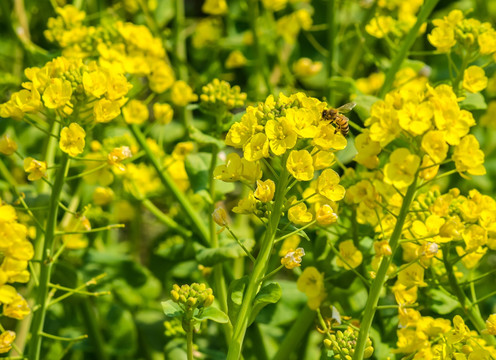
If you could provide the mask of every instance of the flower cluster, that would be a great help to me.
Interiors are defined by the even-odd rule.
[[[297,286],[298,290],[306,294],[308,301],[308,305],[310,309],[316,310],[327,296],[327,294],[325,290],[323,273],[319,272],[319,270],[312,266],[310,266],[305,268],[303,272],[300,276],[297,281]]]
[[[44,109],[54,110],[59,116],[66,117],[78,114],[78,121],[83,124],[88,122],[105,123],[117,117],[120,113],[120,109],[127,99],[125,97],[131,86],[123,75],[103,68],[93,62],[86,66],[80,59],[71,59],[64,57],[59,57],[47,63],[41,68],[27,68],[25,73],[29,81],[23,83],[24,89],[14,93],[9,101],[0,106],[0,117],[22,119],[25,114],[35,114]],[[69,149],[74,142],[75,148],[81,148],[81,142],[77,139],[84,136],[79,127],[70,127],[65,131],[61,131],[61,138],[68,153],[79,152]]]
[[[365,30],[371,35],[377,38],[382,38],[386,37],[399,38],[403,37],[412,27],[415,23],[417,19],[416,15],[423,3],[423,0],[418,0],[405,2],[400,0],[383,0],[377,2],[378,7],[375,15],[370,22],[366,25]]]
[[[237,154],[229,154],[226,165],[222,165],[216,169],[216,177],[225,181],[245,180],[249,182],[260,179],[259,161],[271,157],[281,157],[285,159],[285,167],[295,180],[301,182],[312,181],[303,192],[303,200],[298,201],[295,197],[288,199],[287,205],[289,221],[299,225],[309,224],[314,219],[323,226],[337,221],[337,201],[343,199],[345,192],[344,187],[339,184],[340,176],[329,167],[335,163],[335,152],[346,147],[347,141],[332,121],[324,120],[321,114],[326,107],[325,103],[300,93],[287,97],[280,93],[277,100],[271,95],[262,103],[255,107],[249,106],[241,121],[232,125],[226,137],[226,144],[243,150],[244,157],[240,158]],[[241,213],[254,213],[258,209],[257,200],[263,202],[256,194],[250,193],[248,197],[241,200],[233,211]],[[315,180],[315,175],[319,170],[323,170]],[[257,184],[257,193],[262,192],[258,188],[263,182]],[[312,208],[308,209],[306,202]]]
[[[428,35],[428,39],[432,45],[436,47],[438,51],[446,53],[452,51],[459,52],[463,49],[472,52],[476,52],[482,55],[490,55],[496,52],[496,31],[488,21],[483,23],[476,19],[470,18],[465,18],[462,10],[452,10],[449,14],[441,19],[437,19],[432,22],[435,26],[431,33]]]
[[[62,8],[57,8],[57,18],[49,18],[48,29],[45,33],[47,39],[58,43],[63,49],[64,56],[82,58],[98,58],[98,64],[104,69],[122,74],[127,73],[147,77],[150,89],[156,93],[162,93],[171,88],[175,81],[175,76],[173,70],[165,59],[166,55],[162,42],[159,38],[154,37],[146,26],[125,22],[117,21],[108,25],[86,26],[82,23],[86,16],[85,12],[78,10],[73,5],[67,5]],[[105,79],[100,76],[93,79],[100,84],[105,84]]]
[[[386,98],[375,103],[372,107],[370,117],[365,124],[370,128],[358,136],[356,141],[358,153],[354,160],[370,169],[378,165],[378,155],[382,148],[398,139],[406,137],[411,142],[416,143],[420,151],[412,154],[409,148],[396,148],[390,156],[389,164],[384,169],[384,181],[400,189],[404,188],[410,184],[416,171],[421,167],[420,177],[426,180],[432,179],[438,172],[440,164],[446,160],[448,156],[450,145],[454,147],[452,158],[455,163],[456,169],[463,177],[467,173],[471,175],[485,175],[484,160],[484,155],[476,138],[472,135],[468,134],[471,127],[476,124],[472,114],[468,111],[460,108],[459,100],[449,85],[439,85],[435,87],[428,85],[416,84],[402,87],[389,93]]]
[[[193,309],[200,308],[204,308],[208,307],[212,304],[214,299],[213,292],[211,288],[207,288],[205,284],[194,283],[190,285],[184,285],[180,286],[175,283],[171,292],[171,297],[173,301],[189,311]]]
[[[304,249],[300,247],[295,250],[291,249],[289,249],[285,255],[281,259],[281,264],[285,266],[288,269],[292,269],[296,267],[300,267],[301,265],[302,258],[305,254]]]
[[[452,324],[450,320],[441,318],[423,317],[418,320],[415,325],[403,328],[398,331],[397,353],[415,354],[414,359],[426,359],[430,358],[435,359],[449,356],[450,358],[471,360],[480,359],[490,359],[496,355],[496,351],[493,346],[488,346],[483,338],[475,331],[471,331],[460,316],[455,315]]]
[[[223,114],[227,111],[237,108],[243,107],[246,99],[246,93],[241,92],[239,86],[231,86],[228,82],[218,79],[214,79],[212,82],[202,87],[202,93],[200,96],[201,101],[200,106],[203,111],[213,114]]]
[[[30,309],[27,302],[24,298],[11,284],[16,283],[27,283],[30,278],[30,274],[28,270],[28,262],[34,257],[34,249],[31,243],[28,239],[28,230],[26,226],[18,222],[17,214],[14,208],[10,205],[4,204],[0,202],[0,239],[2,239],[0,246],[0,251],[3,258],[0,268],[0,302],[3,306],[3,315],[12,318],[20,320],[30,314]],[[15,332],[3,332],[0,336],[0,353],[8,351],[15,337]]]
[[[353,355],[354,355],[357,336],[358,336],[358,331],[350,326],[349,326],[343,331],[339,330],[334,334],[330,334],[330,338],[324,340],[324,344],[332,353],[331,359],[342,360],[351,360]],[[365,359],[369,358],[372,356],[374,349],[371,340],[367,338],[366,348],[363,357]]]

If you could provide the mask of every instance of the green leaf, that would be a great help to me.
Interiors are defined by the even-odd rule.
[[[218,147],[219,149],[223,149],[225,147],[225,143],[222,141],[212,136],[205,134],[195,127],[193,126],[189,126],[188,129],[190,138],[198,143],[198,144],[203,145],[214,145]]]
[[[195,193],[197,193],[203,190],[207,190],[209,181],[209,170],[211,159],[211,154],[205,153],[188,154],[185,159],[185,169],[188,175],[191,186]]]
[[[370,117],[370,112],[372,105],[376,102],[380,100],[378,97],[370,95],[359,95],[353,100],[356,104],[356,105],[353,110],[354,110],[357,115],[359,116],[362,121],[364,121]]]
[[[194,244],[196,252],[196,258],[199,263],[205,266],[212,266],[220,262],[230,259],[235,259],[246,255],[246,254],[236,241],[229,239],[223,238],[220,242],[220,246],[217,248],[206,248],[201,245],[196,243]],[[242,239],[241,242],[247,249],[249,251],[252,249],[255,243],[253,239]]]
[[[387,343],[382,342],[381,336],[379,332],[375,329],[371,327],[369,332],[371,340],[373,341],[374,352],[373,354],[376,359],[381,359],[394,358],[394,356],[392,350]]]
[[[444,315],[448,314],[455,310],[459,306],[459,302],[455,300],[440,290],[436,289],[429,289],[428,294],[433,301],[433,302],[430,308],[435,311],[439,314]]]
[[[180,308],[178,304],[171,300],[168,300],[161,303],[164,313],[168,318],[172,318],[184,315],[184,311]]]
[[[218,323],[227,323],[229,320],[228,316],[221,310],[217,308],[213,307],[209,307],[204,309],[196,315],[195,314],[194,319],[199,320],[197,321],[211,320]]]
[[[345,77],[333,76],[329,79],[329,83],[328,85],[331,89],[335,89],[339,91],[341,93],[351,94],[356,92],[356,87],[355,82],[352,78],[348,77]]]
[[[236,320],[238,312],[243,300],[244,294],[245,289],[248,283],[248,276],[246,275],[241,278],[233,280],[229,286],[228,293],[228,312],[230,320],[233,325]]]
[[[281,286],[277,283],[270,283],[263,287],[256,296],[253,302],[253,307],[250,316],[249,325],[253,322],[260,311],[266,306],[270,304],[273,304],[278,302],[282,295],[282,291]]]
[[[419,72],[426,67],[426,65],[423,61],[408,59],[406,59],[402,64],[401,68],[403,69],[406,68],[410,68],[414,70],[414,71],[418,73]]]
[[[460,104],[460,108],[470,111],[477,110],[483,110],[487,109],[487,105],[485,101],[484,96],[480,93],[470,93],[466,92],[466,97]]]

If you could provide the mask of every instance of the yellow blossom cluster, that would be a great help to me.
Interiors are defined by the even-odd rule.
[[[47,63],[41,68],[33,67],[25,70],[25,74],[29,81],[22,84],[24,89],[13,94],[10,100],[0,106],[0,116],[6,118],[22,119],[25,114],[36,114],[44,108],[53,110],[62,117],[66,117],[78,114],[78,122],[85,123],[89,122],[104,123],[109,122],[120,114],[121,106],[127,101],[125,97],[131,86],[123,75],[105,69],[93,62],[86,65],[79,59],[71,59],[64,57],[59,57]],[[70,124],[68,128],[64,128],[61,132],[61,149],[73,156],[81,153],[84,146],[84,130],[77,124]]]
[[[468,111],[460,108],[459,101],[452,88],[448,85],[440,85],[433,87],[428,84],[416,86],[404,86],[387,94],[385,100],[378,101],[371,107],[370,118],[365,122],[368,127],[362,134],[357,136],[356,142],[357,154],[354,160],[370,169],[377,167],[379,160],[378,156],[382,148],[399,139],[405,137],[418,144],[421,150],[413,154],[409,148],[404,147],[396,148],[390,155],[389,162],[384,169],[384,181],[400,189],[406,188],[413,180],[414,175],[419,168],[423,169],[420,173],[421,179],[430,180],[439,172],[439,165],[445,161],[448,157],[450,146],[453,146],[452,159],[455,163],[456,170],[463,176],[470,175],[485,175],[484,160],[484,155],[477,140],[474,135],[469,134],[470,128],[476,124],[472,114]]]
[[[31,243],[28,239],[28,230],[26,226],[18,222],[17,213],[12,205],[4,204],[0,201],[0,250],[3,259],[0,268],[0,302],[3,306],[3,315],[12,318],[20,320],[29,315],[31,311],[26,300],[11,284],[16,283],[27,283],[30,278],[30,274],[28,270],[28,262],[34,257],[34,249]],[[15,333],[11,331],[7,331],[0,334],[0,353],[7,352],[10,348],[12,343],[15,338]]]
[[[392,38],[400,38],[406,34],[412,27],[415,23],[417,19],[417,14],[424,1],[422,0],[407,1],[395,0],[381,0],[376,3],[378,4],[375,15],[366,26],[365,29],[369,34],[377,38],[391,37]],[[425,31],[425,25],[422,31]]]
[[[322,118],[322,111],[327,107],[326,103],[299,93],[288,97],[282,94],[276,99],[271,95],[262,103],[257,106],[249,106],[240,121],[232,125],[226,137],[226,144],[243,151],[243,159],[236,153],[229,154],[225,165],[218,166],[214,173],[216,178],[225,181],[243,181],[249,183],[259,180],[262,176],[259,162],[271,157],[282,157],[285,161],[285,166],[290,175],[297,181],[302,182],[311,181],[302,194],[304,200],[298,201],[294,196],[287,201],[289,220],[298,225],[308,224],[315,219],[320,225],[328,225],[337,221],[337,202],[344,198],[345,188],[339,184],[340,176],[330,168],[335,162],[335,152],[344,149],[347,144],[346,139],[332,123]],[[267,191],[273,196],[276,187],[270,187],[263,191],[261,186],[267,186],[265,182],[258,181],[255,194],[251,193],[239,202],[233,211],[246,214],[255,213],[264,217],[263,211],[258,213],[259,207],[256,202],[266,202],[258,195],[264,192],[263,199],[269,199]]]
[[[496,31],[489,22],[480,22],[479,20],[471,18],[466,18],[461,10],[456,9],[451,11],[449,14],[441,19],[437,19],[432,22],[435,26],[431,33],[428,35],[428,39],[432,45],[436,47],[439,52],[449,52],[456,49],[457,45],[472,52],[476,51],[481,55],[490,55],[496,53]]]
[[[243,107],[247,97],[246,93],[242,92],[239,86],[232,86],[227,82],[216,78],[213,81],[202,87],[202,93],[200,96],[201,103],[200,104],[202,110],[209,113],[216,114],[224,114],[225,111]]]
[[[453,321],[441,318],[435,318],[428,316],[421,316],[419,312],[414,320],[412,317],[412,322],[397,331],[398,335],[397,348],[394,352],[415,355],[411,358],[416,360],[425,359],[447,359],[447,358],[468,360],[485,359],[490,359],[496,357],[496,350],[493,346],[488,346],[485,340],[475,331],[471,331],[465,323],[462,317],[458,315],[454,316]]]
[[[111,25],[115,30],[110,30],[110,26],[101,25],[95,26],[87,26],[83,24],[86,15],[84,11],[77,10],[73,5],[68,5],[57,8],[58,17],[49,19],[48,30],[44,33],[48,40],[56,42],[63,48],[63,55],[67,57],[88,58],[98,58],[98,64],[108,71],[122,74],[127,73],[147,77],[150,89],[157,93],[162,93],[173,86],[175,79],[174,72],[166,60],[166,54],[161,40],[153,36],[149,29],[145,26],[127,22],[117,21]],[[100,74],[93,79],[96,83],[105,84],[105,79]]]

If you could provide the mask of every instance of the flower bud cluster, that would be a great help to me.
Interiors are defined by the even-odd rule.
[[[472,51],[476,50],[482,55],[489,55],[496,52],[496,30],[487,22],[483,23],[476,19],[470,18],[466,18],[461,10],[455,9],[446,16],[441,19],[437,19],[432,22],[435,26],[431,33],[428,35],[428,39],[432,45],[436,47],[439,52],[448,52],[453,49],[458,52],[463,48]]]
[[[239,86],[231,86],[228,82],[218,79],[214,79],[212,82],[202,87],[202,93],[200,96],[201,101],[200,106],[203,111],[213,114],[224,114],[225,111],[243,107],[245,103],[247,95],[241,91]]]
[[[334,353],[332,358],[338,360],[351,360],[354,354],[355,350],[356,343],[358,335],[358,331],[352,328],[353,327],[349,327],[343,331],[339,330],[334,334],[330,334],[330,339],[325,339],[324,344],[326,348],[330,350]],[[366,344],[366,346],[363,357],[364,359],[369,358],[372,356],[374,349],[371,341],[368,337]]]
[[[174,284],[171,292],[171,296],[172,300],[186,309],[191,310],[197,308],[204,308],[208,307],[212,304],[214,300],[213,291],[211,288],[207,288],[205,284],[192,283],[194,284],[188,285],[186,284],[181,286]]]

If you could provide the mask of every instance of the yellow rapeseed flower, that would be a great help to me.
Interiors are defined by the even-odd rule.
[[[180,80],[175,82],[172,87],[171,94],[172,101],[176,106],[183,107],[187,105],[191,102],[198,101],[198,96],[194,93],[192,88],[184,81]]]
[[[12,331],[8,330],[0,334],[0,353],[5,353],[11,350],[12,346],[13,343],[16,337],[16,333]]]
[[[202,11],[207,14],[214,15],[221,15],[226,14],[228,10],[228,6],[227,5],[226,0],[205,0],[205,1],[202,7]]]
[[[172,121],[174,112],[173,111],[172,107],[168,104],[164,103],[165,104],[155,103],[153,106],[153,111],[155,119],[158,123],[164,125],[168,124]]]
[[[70,102],[72,94],[72,87],[69,81],[58,78],[54,78],[45,90],[42,97],[45,105],[47,108],[54,109],[62,108],[63,107]]]
[[[476,65],[468,67],[464,72],[463,79],[463,88],[472,93],[480,92],[486,88],[488,83],[488,79],[485,75],[484,69]]]
[[[18,147],[17,144],[8,134],[4,134],[0,139],[0,153],[10,156],[11,155],[16,151]]]
[[[95,190],[93,194],[93,202],[98,206],[103,206],[108,204],[112,201],[114,197],[114,193],[112,189],[108,187],[104,187],[100,186],[95,189]]]
[[[484,152],[480,149],[480,145],[478,141],[474,135],[468,135],[461,139],[460,143],[455,147],[453,154],[453,159],[455,162],[456,170],[463,176],[463,172],[467,172],[472,175],[483,175],[487,172],[484,166]]]
[[[391,184],[401,189],[407,187],[413,182],[415,174],[420,164],[420,159],[417,155],[413,154],[406,148],[401,148],[394,150],[390,157],[389,162],[385,165],[384,172],[384,181],[389,184]]]
[[[324,278],[323,274],[319,272],[317,268],[311,266],[306,268],[300,276],[297,281],[297,286],[298,290],[306,294],[308,298],[308,305],[312,310],[316,310],[320,306],[321,302],[325,299],[326,295],[324,285]]]
[[[281,264],[285,266],[288,269],[293,269],[301,266],[302,258],[305,254],[304,249],[300,247],[295,250],[291,249],[289,249],[286,253],[281,259]]]
[[[291,175],[296,179],[300,181],[308,181],[313,179],[314,173],[313,160],[311,154],[306,150],[295,150],[291,151],[287,161],[286,166]]]
[[[93,112],[94,116],[94,120],[98,123],[105,123],[109,122],[115,118],[121,113],[120,104],[118,101],[113,101],[106,99],[101,99],[95,103]]]
[[[3,309],[3,315],[20,320],[24,319],[30,313],[30,309],[28,304],[26,300],[19,294],[17,294],[17,297],[11,302],[7,304],[4,304]]]
[[[313,215],[307,210],[307,206],[303,202],[289,208],[288,213],[288,219],[293,223],[299,225],[304,225],[312,221],[313,219]]]
[[[337,265],[344,268],[349,269],[349,265],[353,268],[357,267],[362,263],[363,257],[362,253],[359,249],[354,246],[353,240],[347,240],[339,243],[339,252],[342,258],[342,260],[339,256],[336,260]]]
[[[64,127],[61,131],[60,136],[59,146],[62,151],[74,157],[80,154],[84,151],[86,133],[82,127],[76,123],[71,123],[68,127]]]
[[[323,196],[332,201],[338,201],[343,199],[345,195],[345,188],[341,185],[339,185],[340,177],[333,169],[327,169],[322,172],[317,180],[317,190],[319,194]]]
[[[255,197],[262,202],[268,202],[272,201],[273,198],[275,193],[275,184],[273,180],[269,179],[265,181],[257,180],[257,186],[256,190],[254,194]]]
[[[491,314],[486,321],[486,325],[487,331],[490,335],[496,335],[496,314]]]
[[[46,177],[47,173],[47,166],[46,162],[42,161],[35,160],[35,159],[31,157],[28,157],[24,159],[24,170],[29,174],[27,178],[31,181],[35,181],[41,179],[42,177]]]
[[[130,101],[126,105],[122,110],[124,119],[128,124],[136,124],[140,125],[147,121],[149,117],[149,112],[147,106],[142,102],[134,99]]]

